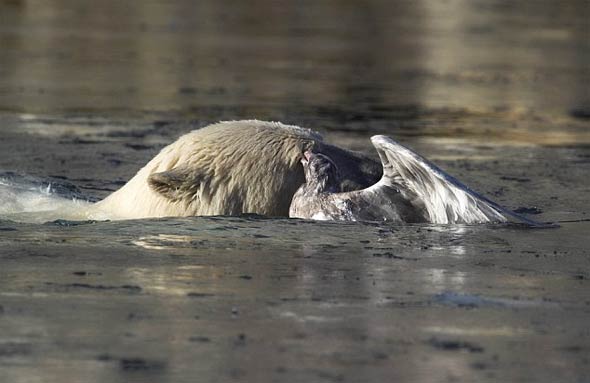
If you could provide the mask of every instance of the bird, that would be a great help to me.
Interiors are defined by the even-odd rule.
[[[485,223],[501,223],[511,221],[517,221],[537,226],[542,225],[517,214],[503,207],[474,191],[414,151],[391,138],[383,135],[377,135],[370,138],[380,158],[383,169],[383,174],[380,180],[372,185],[363,189],[343,192],[340,188],[340,172],[335,162],[326,154],[307,149],[303,154],[301,161],[304,171],[306,182],[298,188],[293,197],[289,211],[289,217],[317,220],[352,221],[385,221],[395,223],[470,224]]]

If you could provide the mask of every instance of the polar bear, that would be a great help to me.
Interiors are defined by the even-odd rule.
[[[364,155],[324,143],[321,135],[311,130],[281,123],[250,120],[221,122],[190,132],[163,149],[124,186],[93,206],[90,216],[94,218],[123,219],[173,216],[234,215],[251,213],[269,216],[288,216],[292,197],[305,180],[303,169],[300,162],[305,151],[312,150],[326,153],[345,170],[340,183],[343,191],[364,188],[377,182],[383,173],[380,163]]]

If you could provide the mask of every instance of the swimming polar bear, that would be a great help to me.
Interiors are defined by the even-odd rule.
[[[466,223],[504,222],[511,219],[539,226],[474,192],[418,154],[385,136],[374,136],[372,140],[381,159],[381,164],[365,155],[326,144],[318,133],[297,126],[254,120],[219,122],[191,132],[164,148],[121,188],[97,203],[61,200],[47,192],[40,195],[35,206],[56,206],[53,210],[38,210],[25,206],[19,214],[9,214],[4,218],[36,222],[59,219],[81,220],[129,219],[174,216],[237,215],[251,213],[274,217],[294,217],[315,219],[389,221],[397,222]],[[15,206],[22,206],[23,194],[10,185],[5,185],[13,201]],[[0,198],[3,185],[0,181]]]
[[[170,216],[233,215],[252,213],[268,216],[285,216],[329,220],[351,220],[436,223],[440,224],[506,222],[510,218],[529,223],[534,223],[502,207],[471,190],[424,158],[388,137],[375,135],[372,140],[381,160],[381,164],[363,155],[326,144],[318,133],[296,126],[254,120],[222,122],[208,126],[185,135],[164,149],[142,169],[122,188],[95,205],[95,210],[107,212],[114,218],[140,218]]]
[[[293,195],[305,179],[300,161],[304,151],[311,150],[325,153],[335,160],[346,171],[341,180],[341,190],[354,190],[366,187],[378,181],[381,176],[381,165],[367,156],[326,144],[318,133],[297,126],[254,120],[221,122],[190,132],[165,148],[142,168],[126,185],[92,207],[89,216],[93,218],[123,219],[174,216],[233,215],[252,213],[268,216],[287,216]]]

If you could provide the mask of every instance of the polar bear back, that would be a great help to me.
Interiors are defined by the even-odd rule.
[[[299,162],[303,151],[320,147],[322,139],[320,135],[310,130],[280,123],[249,120],[220,122],[186,134],[165,148],[144,167],[123,187],[96,205],[97,213],[114,218],[136,218],[170,216],[215,215],[236,215],[244,213],[253,213],[271,216],[286,216],[294,193],[304,181],[303,171]]]

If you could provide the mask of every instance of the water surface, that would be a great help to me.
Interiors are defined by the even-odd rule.
[[[588,211],[590,148],[590,9],[588,2],[420,1],[311,1],[205,2],[29,1],[11,0],[0,3],[0,180],[15,180],[28,187],[0,204],[0,381],[12,382],[277,381],[442,381],[487,381],[582,382],[590,380]],[[162,147],[186,132],[216,121],[248,118],[278,120],[319,130],[332,143],[373,154],[369,136],[385,133],[407,144],[482,194],[535,220],[560,222],[559,229],[533,230],[520,226],[459,226],[323,223],[264,217],[206,217],[97,222],[18,223],[5,212],[50,185],[57,194],[98,200],[120,187]]]

